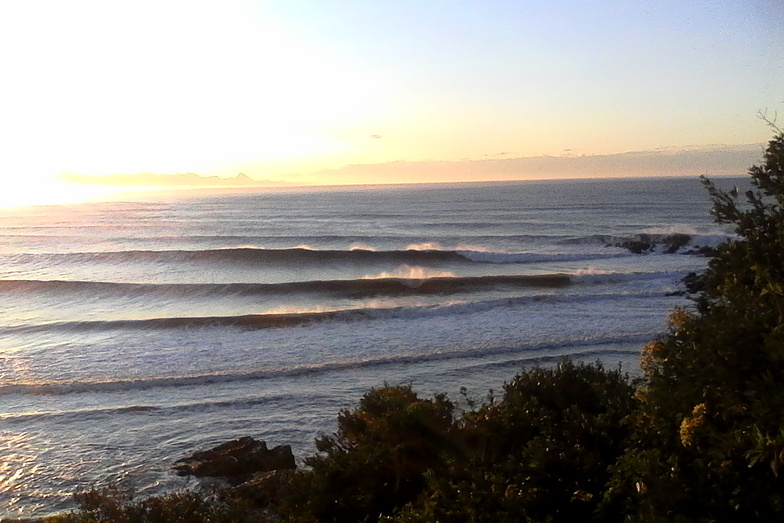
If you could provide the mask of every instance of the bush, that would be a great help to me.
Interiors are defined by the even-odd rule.
[[[460,436],[465,453],[458,455],[445,475],[429,474],[429,489],[418,505],[410,505],[398,515],[398,521],[577,521],[606,520],[607,516],[595,514],[610,475],[608,469],[623,451],[628,430],[625,421],[634,408],[633,390],[626,376],[617,371],[607,371],[600,364],[586,365],[564,360],[553,369],[533,368],[520,374],[504,387],[504,398],[500,403],[483,406],[463,418]]]
[[[784,364],[784,167],[784,136],[780,132],[768,145],[764,164],[749,169],[754,189],[741,197],[737,189],[725,192],[703,178],[713,202],[713,212],[718,221],[734,223],[739,239],[722,245],[703,276],[690,284],[697,291],[695,311],[677,310],[671,315],[669,332],[645,348],[643,356],[645,379],[639,393],[641,403],[636,418],[635,440],[615,469],[616,477],[605,501],[609,507],[616,504],[642,521],[771,521],[784,519],[784,478],[780,472],[784,466]]]
[[[444,395],[436,395],[432,400],[420,399],[410,386],[386,386],[369,392],[361,400],[356,410],[343,410],[338,417],[338,433],[317,439],[316,445],[321,454],[307,459],[306,463],[312,470],[294,476],[289,495],[280,508],[281,513],[296,521],[367,521],[376,520],[417,497],[425,485],[424,473],[429,470],[440,472],[445,468],[444,456],[451,447],[451,435],[455,424],[453,416],[454,406]]]
[[[44,523],[239,523],[246,523],[265,521],[247,502],[229,497],[225,493],[189,490],[134,501],[132,492],[114,486],[76,494],[75,498],[79,506],[79,510],[68,514],[47,518]]]

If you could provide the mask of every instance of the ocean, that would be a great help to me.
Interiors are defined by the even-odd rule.
[[[314,437],[335,430],[338,411],[353,406],[369,388],[390,384],[410,384],[423,395],[444,392],[459,401],[461,386],[480,401],[526,367],[553,364],[565,356],[639,375],[638,358],[643,345],[665,330],[670,310],[690,303],[683,293],[682,276],[707,267],[699,248],[717,245],[732,233],[711,220],[709,197],[696,178],[650,178],[534,182],[284,189],[128,195],[123,201],[0,210],[0,518],[41,516],[73,508],[72,492],[115,482],[133,486],[142,496],[194,484],[194,480],[173,475],[171,463],[193,452],[248,434],[271,445],[291,444],[298,459],[314,453]]]

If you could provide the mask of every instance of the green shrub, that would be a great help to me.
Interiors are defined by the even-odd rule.
[[[784,521],[784,476],[784,386],[784,190],[784,135],[779,133],[768,145],[764,164],[749,169],[754,189],[741,196],[736,188],[726,193],[707,180],[703,180],[711,196],[716,220],[735,224],[738,240],[721,245],[704,275],[690,285],[697,290],[695,311],[677,310],[671,316],[669,333],[647,346],[642,357],[645,379],[639,392],[640,402],[634,439],[615,469],[615,479],[606,497],[607,506],[618,506],[641,521]]]
[[[245,501],[232,498],[219,491],[210,492],[206,491],[187,490],[135,501],[131,491],[112,486],[81,493],[74,495],[80,509],[71,513],[47,518],[43,523],[247,523],[264,521],[258,513]]]
[[[316,445],[321,454],[307,459],[306,463],[312,470],[294,476],[289,497],[280,508],[283,514],[295,521],[372,521],[415,499],[425,486],[424,473],[429,470],[441,471],[445,468],[444,455],[451,447],[451,436],[455,423],[453,417],[454,405],[443,395],[436,395],[432,400],[420,399],[410,386],[386,386],[369,391],[360,401],[356,409],[342,411],[338,416],[338,433],[317,439]]]
[[[499,403],[484,406],[464,417],[460,434],[461,446],[468,453],[456,454],[448,473],[443,475],[429,474],[429,489],[417,504],[411,504],[398,514],[397,521],[591,521],[610,477],[608,469],[623,451],[627,434],[626,420],[634,408],[633,389],[626,377],[618,371],[607,371],[600,365],[577,364],[565,359],[553,369],[535,368],[522,372],[504,387],[504,399]]]

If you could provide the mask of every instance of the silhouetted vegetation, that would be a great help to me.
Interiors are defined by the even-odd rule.
[[[399,521],[590,521],[597,508],[610,477],[608,470],[624,450],[628,431],[627,419],[634,408],[633,389],[621,371],[606,371],[600,364],[590,365],[576,364],[566,359],[553,369],[535,368],[522,373],[504,387],[504,398],[497,404],[485,405],[463,417],[455,439],[457,452],[450,456],[450,466],[442,473],[429,472],[427,487],[416,502],[408,505],[393,519]]]
[[[262,515],[248,500],[231,496],[229,491],[188,490],[134,501],[132,492],[115,487],[108,487],[74,495],[81,509],[73,513],[47,518],[45,523],[173,523],[177,522],[198,523],[249,523],[263,520]]]
[[[697,290],[695,311],[677,310],[671,315],[669,333],[647,346],[641,359],[646,378],[638,389],[639,407],[634,416],[635,431],[624,456],[615,467],[615,477],[606,494],[607,504],[620,504],[624,512],[641,521],[779,521],[784,519],[784,417],[784,269],[784,136],[780,132],[768,145],[764,164],[750,168],[753,189],[741,195],[737,189],[722,191],[706,179],[702,179],[713,202],[713,213],[718,221],[734,224],[739,239],[722,245],[702,276],[690,281],[691,290]]]
[[[318,454],[305,460],[308,469],[264,476],[256,493],[247,485],[211,493],[185,492],[136,502],[111,490],[82,494],[80,511],[49,520],[56,522],[127,522],[320,521],[569,522],[580,521],[784,521],[784,249],[784,135],[779,131],[767,148],[764,164],[749,169],[754,189],[742,195],[737,190],[723,191],[704,178],[717,220],[734,224],[739,238],[718,248],[703,275],[691,275],[687,282],[695,307],[673,311],[668,332],[647,346],[642,355],[643,378],[633,385],[619,370],[606,370],[599,364],[578,364],[565,360],[553,368],[526,369],[505,386],[502,397],[457,414],[454,404],[443,395],[423,400],[408,386],[387,386],[367,392],[356,408],[339,413],[337,433],[317,439]]]

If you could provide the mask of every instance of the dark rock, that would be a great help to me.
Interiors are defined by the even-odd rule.
[[[244,437],[239,439],[230,441],[217,446],[209,450],[196,452],[189,457],[178,460],[172,466],[178,475],[191,475],[199,477],[226,477],[233,483],[240,483],[254,473],[285,469],[296,469],[295,460],[290,446],[284,445],[268,450],[265,441],[259,441],[249,437]]]
[[[641,239],[629,240],[615,244],[614,246],[625,248],[631,252],[635,254],[640,254],[650,252],[654,246],[650,239],[647,235],[641,235]]]
[[[689,244],[691,238],[689,235],[676,233],[668,236],[664,238],[663,243],[667,245],[666,254],[673,254],[677,252],[682,248]]]
[[[689,250],[683,250],[692,242],[692,238],[689,234],[676,233],[665,236],[646,234],[639,234],[629,239],[615,243],[605,244],[608,246],[624,248],[635,254],[644,254],[653,252],[657,250],[667,254],[701,254],[704,248],[699,247],[695,247]]]

